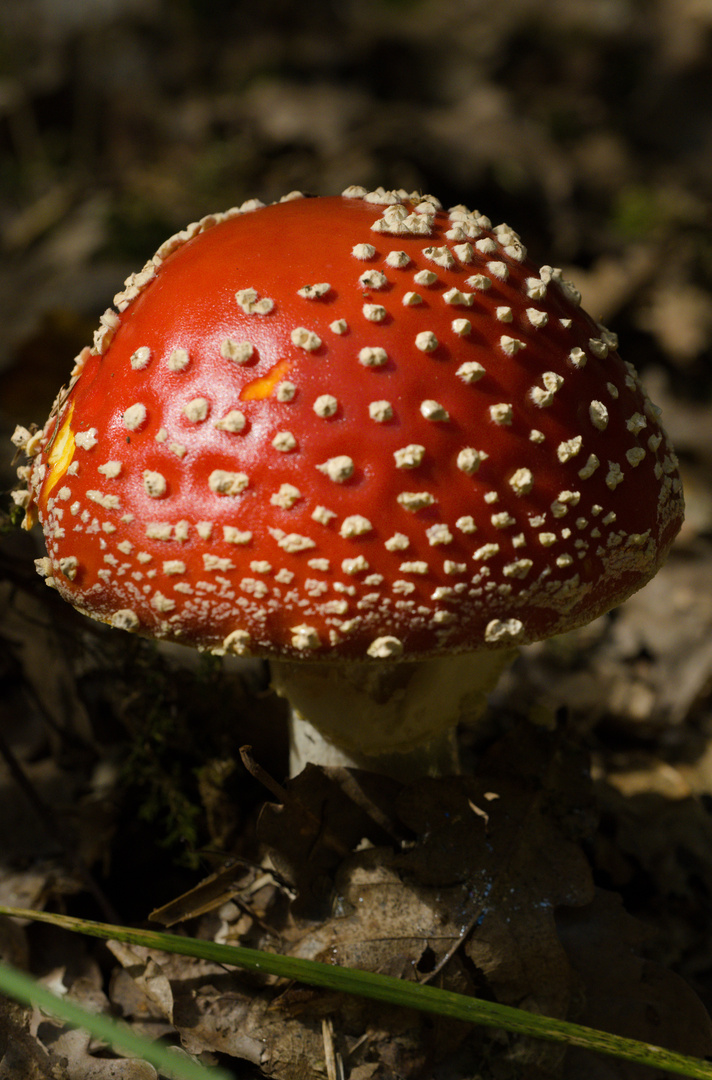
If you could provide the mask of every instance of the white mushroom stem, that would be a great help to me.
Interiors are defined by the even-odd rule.
[[[517,651],[503,650],[460,654],[414,662],[365,661],[329,662],[272,662],[272,684],[276,691],[290,702],[290,773],[295,776],[308,763],[362,768],[403,779],[458,772],[456,728],[459,723],[473,724],[486,708],[486,694],[493,689],[503,669],[511,662]]]

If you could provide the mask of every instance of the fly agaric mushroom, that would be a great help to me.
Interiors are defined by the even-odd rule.
[[[78,610],[119,628],[216,652],[269,658],[276,687],[292,701],[294,760],[330,760],[329,747],[344,760],[389,771],[420,769],[448,767],[447,734],[461,716],[474,715],[515,647],[582,625],[620,603],[657,573],[683,520],[683,497],[675,456],[633,368],[618,357],[615,336],[580,310],[578,292],[552,266],[534,267],[515,232],[459,205],[446,213],[433,197],[353,187],[340,197],[304,198],[296,192],[270,207],[254,201],[196,223],[167,241],[115,299],[41,432],[16,436],[33,461],[21,471],[29,486],[16,497],[43,526],[48,552],[38,569]]]

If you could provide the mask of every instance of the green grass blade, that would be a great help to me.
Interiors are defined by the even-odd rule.
[[[481,1025],[497,1028],[547,1041],[578,1047],[697,1080],[712,1080],[712,1064],[647,1043],[618,1036],[566,1021],[549,1018],[512,1007],[458,994],[425,984],[418,984],[378,974],[236,946],[230,946],[161,932],[120,927],[60,915],[0,906],[0,914],[33,919],[99,938],[111,939],[291,979],[307,984]]]
[[[60,1019],[70,1026],[83,1029],[126,1055],[146,1061],[155,1067],[161,1074],[176,1080],[234,1080],[232,1074],[218,1068],[205,1066],[177,1055],[164,1045],[138,1035],[127,1026],[107,1016],[88,1012],[72,1001],[59,997],[27,975],[5,964],[0,962],[0,992],[22,1003],[37,1006],[44,1012]]]

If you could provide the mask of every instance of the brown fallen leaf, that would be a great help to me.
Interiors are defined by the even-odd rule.
[[[406,878],[442,887],[462,882],[467,888],[467,903],[457,911],[467,956],[476,966],[499,1001],[557,1016],[565,1016],[570,993],[570,975],[566,958],[557,937],[553,913],[560,904],[575,906],[589,903],[594,892],[590,869],[578,843],[580,827],[586,823],[590,798],[586,756],[556,735],[524,724],[494,744],[482,760],[474,777],[460,777],[445,784],[429,781],[403,792],[398,804],[402,819],[423,838],[417,848],[400,855],[397,861]],[[487,806],[486,819],[477,810]]]
[[[677,963],[684,976],[694,979],[704,978],[712,960],[712,943],[709,932],[709,898],[712,891],[712,820],[707,797],[668,798],[656,791],[635,789],[628,794],[625,784],[621,789],[616,774],[611,774],[611,782],[598,784],[598,795],[602,810],[602,827],[595,839],[594,857],[597,868],[611,885],[631,897],[641,918],[649,919],[657,928],[655,958],[664,965]],[[709,770],[709,753],[698,764],[698,779]],[[681,909],[685,912],[684,922],[679,919]],[[645,883],[642,892],[636,882]]]
[[[392,842],[393,837],[388,828],[398,828],[392,806],[400,785],[390,778],[340,769],[324,769],[309,764],[300,774],[285,785],[286,800],[280,805],[269,802],[262,808],[257,827],[257,839],[269,849],[275,868],[297,889],[298,895],[293,907],[294,913],[319,918],[328,914],[333,886],[333,875],[343,860],[361,841],[380,845]]]
[[[568,1015],[575,980],[555,926],[554,911],[560,905],[586,905],[593,897],[592,877],[578,839],[592,824],[586,756],[559,736],[525,725],[496,742],[481,762],[476,776],[420,780],[395,792],[382,790],[380,803],[389,817],[400,821],[400,833],[414,838],[400,844],[362,845],[331,870],[332,914],[315,926],[295,916],[293,953],[422,982],[434,977],[440,985],[466,993],[479,993],[559,1017]],[[309,783],[300,788],[302,799],[314,814],[320,807],[322,830],[339,831],[329,814],[324,785]],[[563,1055],[558,1049],[539,1044],[527,1052],[529,1068],[553,1068]],[[342,835],[351,844],[367,832],[365,822],[339,801],[340,823],[349,823]],[[286,850],[293,862],[298,841],[283,828],[269,833],[279,856]],[[451,1033],[449,1053],[471,1032]],[[323,874],[337,861],[333,858],[318,863]],[[426,1037],[426,1059],[435,1052]],[[317,851],[319,837],[311,835]]]
[[[400,978],[418,981],[459,942],[467,918],[468,888],[463,882],[446,888],[405,883],[398,868],[398,856],[389,848],[377,847],[356,853],[343,862],[336,877],[333,916],[318,926],[304,927],[300,939],[294,948],[295,954],[307,958],[327,959],[340,965],[374,971]]]
[[[627,913],[618,894],[598,889],[592,903],[584,908],[561,908],[556,914],[557,930],[570,961],[580,979],[582,992],[580,1010],[569,1018],[590,1026],[702,1058],[712,1053],[712,1022],[701,1001],[685,981],[676,974],[640,957],[637,952],[650,933],[642,924]],[[590,1052],[570,1047],[565,1056],[565,1080],[648,1080],[667,1075],[633,1063],[611,1060],[605,1062]]]

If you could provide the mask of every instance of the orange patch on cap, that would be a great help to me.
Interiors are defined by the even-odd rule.
[[[252,381],[245,386],[240,393],[240,401],[263,400],[271,396],[275,388],[286,374],[291,366],[291,361],[284,359],[279,361],[264,375]]]
[[[38,501],[41,504],[45,504],[52,491],[65,475],[73,459],[75,448],[74,432],[71,426],[71,422],[74,409],[73,401],[69,407],[62,423],[56,430],[49,444],[46,459],[48,470]]]

